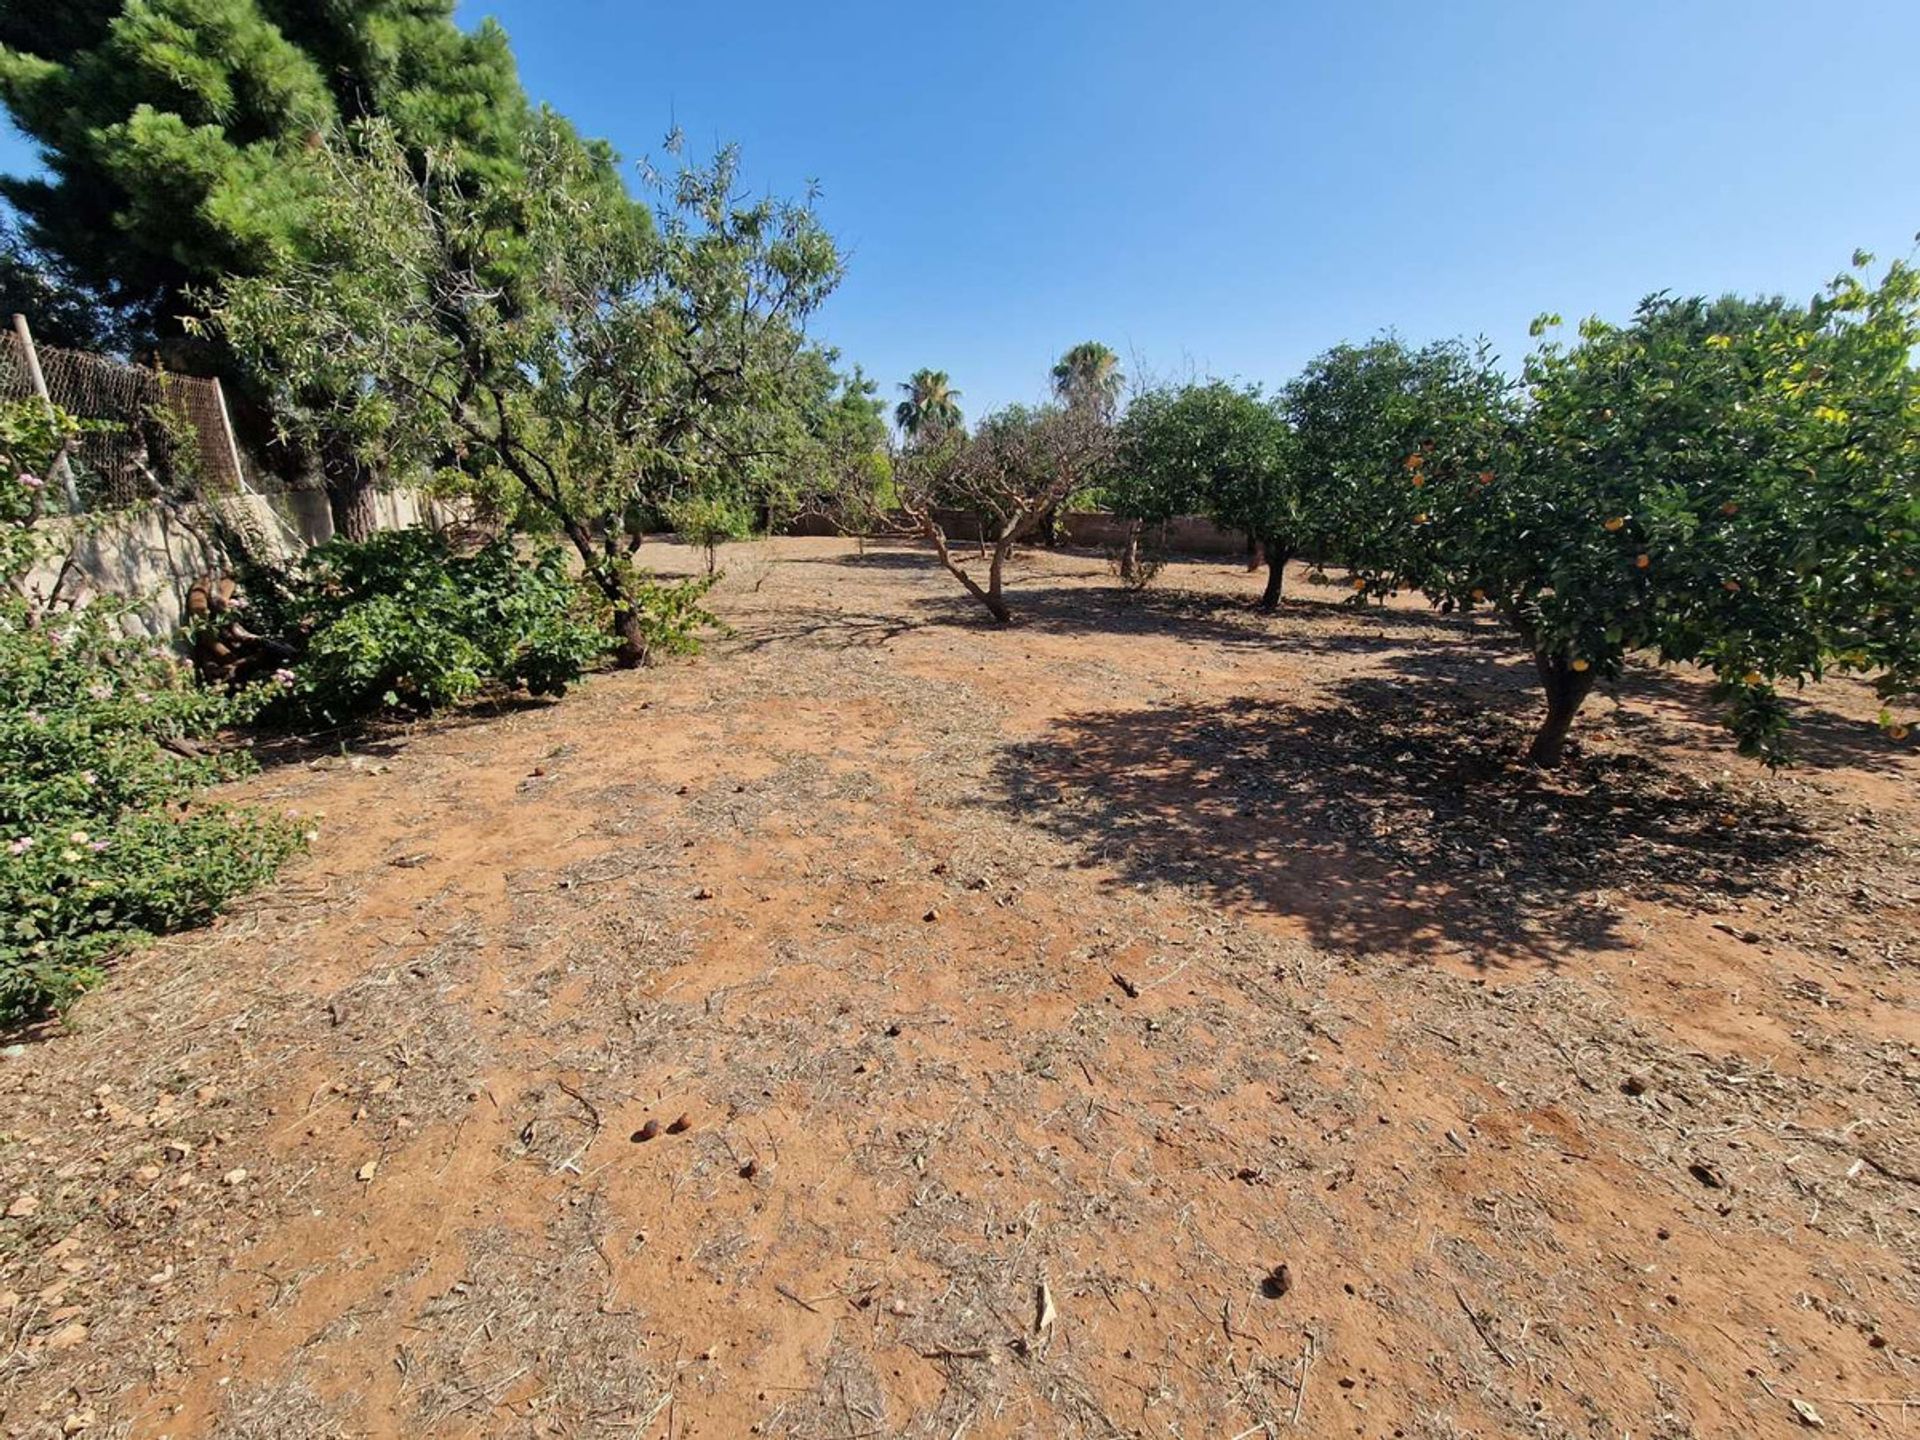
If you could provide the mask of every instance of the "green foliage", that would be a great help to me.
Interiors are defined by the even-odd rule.
[[[849,529],[862,530],[878,522],[893,502],[884,405],[877,396],[877,386],[856,364],[850,376],[835,371],[836,352],[815,349],[804,359],[815,375],[798,386],[802,399],[797,408],[801,433],[777,473],[786,479],[785,489],[769,496],[768,529],[803,514],[830,515]]]
[[[1807,307],[1651,298],[1626,327],[1587,321],[1576,346],[1544,345],[1526,367],[1532,407],[1517,456],[1521,493],[1464,508],[1453,521],[1486,578],[1437,567],[1427,584],[1454,596],[1476,584],[1507,606],[1543,652],[1567,654],[1609,675],[1635,650],[1702,665],[1716,674],[1743,752],[1779,761],[1784,717],[1773,687],[1818,678],[1832,662],[1877,674],[1888,696],[1913,691],[1920,675],[1920,489],[1916,489],[1920,394],[1910,356],[1920,340],[1920,276],[1897,264],[1875,285],[1859,273],[1842,276]],[[1551,565],[1521,564],[1502,545],[1521,542],[1546,549]]]
[[[485,281],[506,304],[523,303],[521,285],[543,259],[527,238],[526,206],[540,203],[520,162],[529,130],[566,131],[564,121],[526,101],[504,33],[490,21],[466,32],[455,23],[453,0],[90,0],[83,8],[65,3],[0,6],[0,94],[20,129],[40,147],[45,176],[0,178],[0,193],[23,218],[18,243],[0,248],[0,287],[48,319],[47,333],[126,347],[202,334],[207,295],[233,276],[262,276],[318,260],[314,242],[334,201],[331,147],[349,145],[358,126],[374,119],[432,191],[456,196],[473,225]],[[281,451],[298,467],[317,461],[338,531],[358,538],[373,528],[373,488],[393,476],[390,462],[421,462],[402,446],[390,451],[317,422],[339,408],[322,374],[301,387],[247,368],[218,344],[194,347],[193,366],[211,365],[278,412],[305,410],[303,445]],[[595,186],[635,224],[646,218],[624,196],[610,150],[571,138],[595,171]],[[369,406],[354,417],[364,426],[380,418]],[[459,315],[439,317],[458,331]]]
[[[674,498],[665,505],[665,518],[670,527],[685,542],[705,550],[708,574],[715,572],[718,547],[726,542],[745,538],[753,532],[754,516],[746,496],[736,492],[697,494]]]
[[[1297,468],[1313,494],[1298,548],[1319,558],[1337,557],[1364,572],[1389,572],[1427,538],[1432,509],[1425,488],[1438,477],[1477,476],[1487,468],[1489,455],[1506,440],[1519,414],[1513,387],[1485,350],[1446,340],[1416,350],[1390,335],[1362,345],[1342,345],[1313,360],[1279,400],[1293,435]]]
[[[305,214],[325,183],[312,142],[370,115],[387,116],[411,154],[448,156],[447,181],[495,191],[513,184],[520,133],[531,117],[502,31],[490,24],[466,34],[454,23],[452,0],[348,0],[322,5],[276,0],[95,0],[87,5],[13,5],[0,24],[0,98],[49,161],[50,178],[7,179],[0,190],[25,219],[26,240],[79,292],[107,298],[140,330],[165,334],[190,310],[186,290],[296,254]]]
[[[1415,587],[1448,610],[1492,606],[1533,651],[1553,705],[1534,758],[1554,764],[1565,725],[1594,679],[1617,675],[1636,652],[1710,669],[1743,752],[1776,763],[1785,758],[1786,707],[1776,687],[1816,679],[1834,666],[1871,673],[1889,699],[1912,694],[1920,680],[1920,490],[1915,489],[1920,397],[1911,356],[1920,339],[1920,278],[1896,264],[1875,284],[1859,273],[1842,276],[1810,304],[1651,297],[1624,327],[1590,319],[1573,345],[1548,340],[1527,360],[1523,397],[1464,349],[1411,352],[1391,341],[1332,353],[1289,393],[1302,451],[1336,480],[1338,548],[1372,592]]]
[[[714,574],[686,581],[664,581],[637,567],[627,570],[620,587],[632,608],[630,626],[650,656],[698,654],[705,631],[726,629],[723,623],[703,602],[720,577]]]
[[[1119,513],[1153,524],[1181,514],[1206,513],[1223,526],[1278,540],[1288,551],[1299,548],[1305,504],[1287,424],[1257,388],[1237,388],[1220,380],[1146,392],[1135,399],[1120,427],[1120,452],[1109,494]]]
[[[201,922],[234,896],[261,883],[301,842],[292,822],[240,809],[195,806],[194,798],[209,785],[247,771],[248,758],[207,745],[218,732],[251,716],[263,698],[257,691],[230,697],[199,688],[171,650],[128,634],[125,607],[102,601],[82,605],[28,583],[29,569],[50,554],[52,542],[37,524],[42,491],[35,482],[60,445],[70,423],[34,402],[0,406],[0,430],[7,456],[0,469],[0,673],[0,1022],[11,1023],[69,1002],[98,977],[106,958],[146,937]]]
[[[808,446],[807,408],[821,399],[822,358],[799,328],[841,276],[834,245],[806,206],[739,198],[737,158],[730,150],[665,182],[656,225],[637,224],[625,203],[611,204],[597,159],[561,126],[535,125],[522,157],[527,179],[519,240],[533,261],[512,296],[490,281],[495,236],[485,209],[419,182],[403,148],[377,126],[362,130],[357,151],[332,153],[333,179],[305,248],[314,258],[260,280],[234,279],[218,301],[218,328],[256,367],[292,392],[327,396],[327,407],[282,407],[304,425],[351,436],[367,460],[403,454],[475,477],[492,490],[502,475],[577,549],[589,582],[602,593],[626,663],[645,660],[648,598],[626,590],[644,527],[690,497],[738,496],[757,511],[785,490],[784,468]]]
[[[952,387],[947,372],[921,368],[898,387],[907,395],[894,409],[895,422],[910,441],[930,443],[963,430],[964,420],[958,401],[962,392]]]
[[[1107,497],[1117,510],[1148,526],[1184,513],[1204,513],[1226,528],[1246,532],[1260,542],[1267,555],[1269,578],[1261,606],[1270,610],[1279,604],[1285,565],[1291,557],[1324,542],[1326,491],[1300,464],[1292,432],[1276,404],[1257,390],[1214,381],[1151,391],[1136,397],[1120,427],[1120,456]]]
[[[278,678],[283,692],[275,707],[282,719],[298,723],[342,724],[389,708],[425,713],[471,698],[489,683],[524,689],[535,695],[559,695],[608,649],[604,635],[581,610],[579,592],[558,549],[546,548],[523,560],[505,539],[469,555],[457,554],[437,531],[413,529],[381,533],[364,542],[335,540],[308,553],[270,627],[296,638],[301,654]]]
[[[1086,406],[1111,419],[1117,405],[1124,378],[1119,369],[1119,356],[1101,342],[1087,341],[1071,347],[1053,367],[1051,375],[1056,398],[1070,406]]]
[[[25,577],[46,550],[46,534],[37,527],[47,508],[50,477],[72,438],[79,432],[79,422],[64,412],[36,401],[0,401],[0,578]]]

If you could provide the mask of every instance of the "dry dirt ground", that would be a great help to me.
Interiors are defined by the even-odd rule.
[[[12,1435],[807,1437],[1735,1436],[1920,1434],[1920,756],[1877,735],[1865,691],[1830,684],[1803,700],[1805,767],[1774,778],[1732,755],[1692,677],[1645,672],[1584,716],[1577,763],[1550,782],[1512,765],[1535,705],[1524,663],[1497,629],[1404,607],[1358,614],[1300,575],[1280,617],[1250,613],[1251,580],[1226,564],[1175,564],[1144,597],[1120,591],[1097,557],[1027,556],[1015,578],[1016,628],[985,629],[923,553],[805,540],[736,554],[718,602],[735,630],[700,660],[595,680],[560,703],[484,709],[325,755],[285,755],[239,793],[320,817],[312,855],[218,925],[135,957],[69,1023],[0,1060],[0,1431]]]

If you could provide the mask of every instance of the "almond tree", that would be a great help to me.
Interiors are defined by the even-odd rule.
[[[1012,407],[985,417],[972,437],[950,433],[900,449],[894,457],[894,481],[899,505],[911,528],[932,545],[942,564],[1000,625],[1013,618],[1004,596],[1004,568],[1016,545],[1034,530],[1044,515],[1100,481],[1114,452],[1114,430],[1092,407]],[[981,517],[988,575],[982,584],[955,558],[941,516],[949,508]]]
[[[368,126],[352,149],[336,150],[329,199],[299,255],[264,276],[231,280],[214,299],[215,324],[258,375],[284,392],[287,422],[345,434],[381,465],[435,468],[457,486],[502,489],[530,522],[559,531],[578,551],[587,580],[605,602],[623,663],[641,664],[658,641],[677,643],[698,613],[685,590],[660,586],[637,563],[642,534],[675,504],[773,483],[793,456],[806,406],[818,401],[819,358],[801,327],[842,274],[832,242],[807,206],[737,195],[737,155],[724,149],[711,165],[651,179],[662,197],[651,225],[638,223],[621,187],[607,184],[598,155],[557,124],[537,126],[527,143],[521,229],[507,237],[516,284],[500,285],[491,206],[421,178],[389,134]],[[301,403],[311,395],[328,397],[323,409]]]

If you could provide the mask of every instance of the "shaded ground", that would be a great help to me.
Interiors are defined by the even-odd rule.
[[[1920,1025],[1915,1025],[1920,761],[1875,737],[1865,693],[1831,685],[1806,697],[1813,768],[1771,778],[1731,755],[1686,675],[1650,676],[1589,708],[1576,765],[1550,782],[1511,766],[1534,703],[1499,632],[1409,608],[1357,615],[1311,585],[1272,620],[1243,609],[1252,582],[1228,566],[1169,566],[1158,591],[1127,597],[1091,559],[1035,556],[1014,579],[1020,627],[980,627],[926,557],[809,540],[736,555],[719,601],[737,632],[700,661],[596,681],[558,705],[479,712],[339,755],[289,755],[247,791],[321,819],[322,840],[275,894],[131,962],[58,1033],[0,1060],[1,1429],[24,1436],[811,1436],[1686,1436],[1911,1433],[1920,1412]]]

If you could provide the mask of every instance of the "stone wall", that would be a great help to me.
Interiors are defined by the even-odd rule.
[[[204,543],[201,507],[190,507],[178,518],[154,507],[86,518],[83,522],[60,522],[78,531],[71,548],[74,565],[88,590],[134,600],[139,623],[154,636],[171,636],[182,621],[187,593],[194,582],[218,564],[218,556]],[[232,519],[259,531],[272,558],[285,559],[332,538],[333,527],[326,495],[318,490],[287,492],[270,496],[248,493],[222,502]],[[423,523],[444,523],[453,517],[444,507],[411,491],[381,492],[376,498],[381,529],[399,529]],[[27,583],[43,588],[53,585],[61,565],[57,558],[31,572]]]

